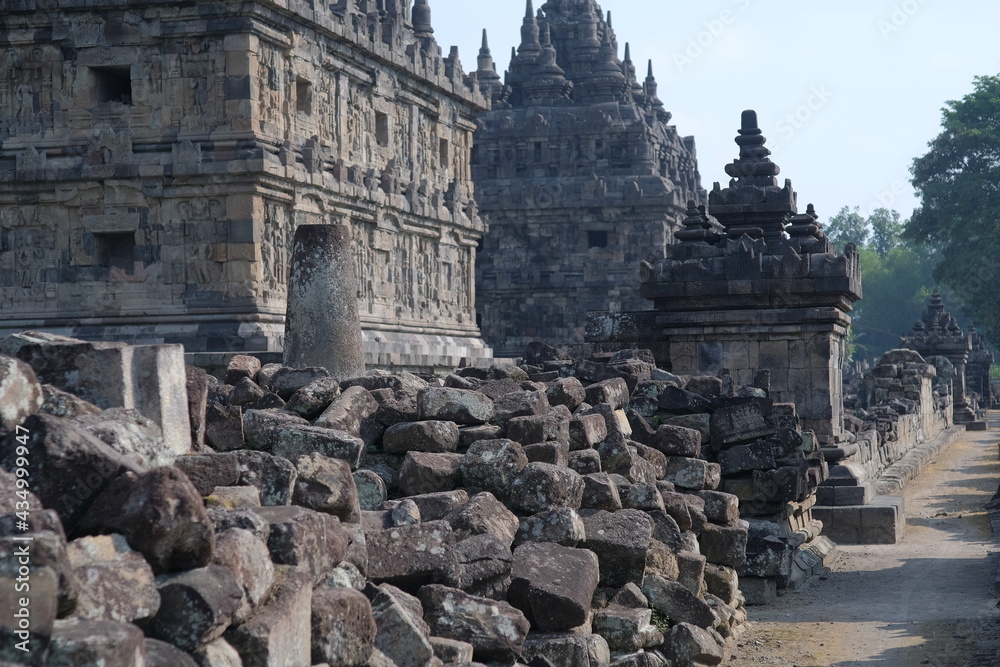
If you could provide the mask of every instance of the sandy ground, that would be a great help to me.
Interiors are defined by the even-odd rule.
[[[829,575],[815,579],[802,591],[783,595],[774,606],[749,608],[751,621],[725,667],[772,665],[783,667],[917,667],[992,667],[1000,664],[1000,611],[993,587],[999,542],[994,543],[984,506],[1000,485],[1000,467],[997,445],[1000,440],[1000,412],[992,412],[990,432],[965,432],[904,490],[907,527],[901,543],[887,546],[842,546]]]

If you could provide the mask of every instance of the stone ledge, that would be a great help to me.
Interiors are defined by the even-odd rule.
[[[911,449],[898,461],[888,467],[876,483],[876,493],[884,495],[901,493],[906,484],[915,477],[930,463],[932,459],[949,446],[965,429],[961,426],[954,426],[943,431],[935,438],[927,442],[917,445]]]

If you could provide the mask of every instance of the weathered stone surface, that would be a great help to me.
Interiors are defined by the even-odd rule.
[[[406,498],[418,506],[422,520],[429,521],[441,519],[466,504],[469,500],[468,493],[463,489],[412,495]]]
[[[162,435],[157,424],[134,409],[112,408],[95,415],[85,415],[74,418],[72,421],[119,453],[133,461],[137,466],[145,469],[161,465],[171,465],[177,456],[164,447]]]
[[[355,523],[360,522],[360,509],[357,492],[350,466],[342,460],[327,457],[320,454],[312,454],[299,457],[295,463],[298,474],[294,485],[293,502],[304,507],[336,516],[344,522]]]
[[[300,389],[319,379],[331,377],[328,370],[324,367],[303,365],[284,365],[271,374],[265,388],[278,395],[283,399],[287,400]]]
[[[490,492],[500,500],[508,499],[513,481],[528,464],[527,459],[520,444],[507,439],[486,440],[473,443],[465,454],[461,466],[461,470],[465,487],[471,490]]]
[[[48,415],[70,419],[78,416],[99,414],[102,410],[98,406],[49,384],[42,384],[42,393],[44,402],[37,412]]]
[[[526,445],[522,448],[529,462],[537,462],[550,464],[565,468],[569,466],[569,451],[568,444],[564,442],[550,441],[548,442]]]
[[[344,431],[353,436],[362,438],[368,444],[373,444],[377,437],[381,435],[383,428],[378,422],[375,415],[379,407],[378,403],[369,391],[358,385],[344,390],[329,406],[314,423],[314,426]]]
[[[386,453],[395,454],[405,454],[409,452],[419,452],[440,453],[456,451],[459,440],[459,432],[457,424],[451,421],[431,420],[426,421],[402,423],[389,427],[383,435],[383,449]]]
[[[399,475],[399,485],[401,490],[408,495],[430,494],[437,492],[445,492],[453,490],[462,483],[462,476],[461,467],[464,455],[452,453],[434,453],[408,452],[405,457]]]
[[[160,605],[160,596],[155,584],[153,571],[140,554],[132,550],[122,535],[81,537],[67,545],[68,560],[78,580],[87,583],[80,588],[74,615],[89,620],[106,620],[126,623],[151,617],[155,615]]]
[[[574,633],[541,633],[531,632],[523,646],[522,657],[530,663],[533,659],[546,658],[553,667],[607,667],[610,663],[610,649],[605,639],[599,635]]]
[[[171,577],[159,586],[161,601],[160,608],[150,624],[150,632],[153,637],[163,640],[190,652],[220,637],[228,627],[243,598],[243,591],[228,568],[217,565],[210,565]]]
[[[0,355],[0,433],[10,431],[41,408],[44,401],[42,388],[32,368],[26,363],[10,356]]]
[[[573,508],[563,507],[550,510],[546,510],[520,520],[520,525],[513,544],[517,545],[527,542],[534,542],[553,543],[568,547],[575,547],[585,539],[585,530],[583,522],[578,514]]]
[[[166,642],[150,638],[145,638],[144,647],[147,667],[200,667],[192,655]]]
[[[422,420],[433,419],[438,420],[451,421],[461,425],[470,425],[483,424],[493,419],[494,415],[494,403],[490,398],[480,392],[460,389],[434,387],[420,390],[418,394],[418,414]]]
[[[430,585],[422,588],[419,595],[424,609],[424,617],[431,629],[432,635],[468,642],[474,647],[474,658],[478,661],[495,661],[511,663],[519,656],[529,629],[529,623],[521,612],[505,602],[468,595],[460,590],[440,585]]]
[[[722,474],[729,476],[740,472],[754,470],[770,470],[778,467],[776,462],[771,444],[766,441],[760,441],[749,444],[734,446],[719,452],[719,463],[721,467]]]
[[[373,650],[377,627],[369,600],[361,593],[356,590],[321,586],[313,590],[311,616],[312,660],[314,664],[324,662],[333,667],[349,667],[366,663]]]
[[[361,438],[353,436],[344,431],[328,428],[294,424],[276,427],[272,433],[271,446],[267,449],[270,453],[293,461],[304,455],[318,453],[328,457],[342,460],[349,464],[352,470],[356,470],[360,465],[365,451],[365,443]]]
[[[662,635],[650,623],[652,614],[650,609],[638,609],[612,605],[598,611],[594,614],[593,625],[594,633],[603,636],[612,651],[621,652],[629,652],[636,651],[648,645],[652,646],[662,642]]]
[[[226,567],[232,574],[243,592],[243,597],[238,608],[234,613],[234,622],[239,623],[245,621],[264,600],[271,591],[274,581],[274,569],[267,544],[251,532],[241,528],[232,528],[218,534],[213,563]]]
[[[689,623],[704,628],[710,628],[715,622],[715,616],[707,603],[700,599],[686,587],[678,582],[669,580],[655,574],[651,574],[646,576],[642,584],[642,590],[652,606],[663,613],[675,623]]]
[[[247,448],[264,451],[270,451],[274,446],[276,434],[280,428],[294,425],[307,426],[309,422],[297,415],[286,411],[274,409],[248,409],[243,412],[243,430]]]
[[[699,664],[711,666],[720,664],[724,657],[723,649],[708,632],[695,625],[686,623],[680,623],[672,627],[669,635],[667,654],[676,664]]]
[[[708,563],[705,569],[705,580],[707,591],[729,605],[734,605],[739,593],[739,577],[735,569],[727,566]]]
[[[376,650],[384,654],[397,667],[423,667],[429,664],[434,655],[434,651],[429,640],[430,630],[423,618],[423,610],[420,600],[390,585],[382,584],[372,599],[371,605],[377,628],[375,639]]]
[[[235,648],[224,639],[220,638],[205,645],[193,654],[198,662],[199,667],[243,667],[243,662]]]
[[[228,404],[232,406],[238,406],[244,408],[252,408],[268,394],[267,392],[248,377],[244,377],[235,384],[229,394],[228,399]]]
[[[584,492],[581,503],[581,507],[590,509],[603,510],[613,512],[623,508],[617,486],[609,477],[607,473],[600,472],[583,476],[584,486]]]
[[[546,543],[526,543],[516,548],[514,554],[511,585],[508,594],[508,600],[525,614],[534,629],[544,632],[566,631],[581,625],[587,620],[592,598],[600,576],[598,558],[592,551]]]
[[[715,491],[703,491],[698,494],[704,501],[704,512],[706,516],[710,521],[721,524],[726,524],[739,518],[739,499],[736,495]]]
[[[519,526],[518,518],[489,492],[483,492],[475,495],[463,506],[448,514],[444,520],[450,524],[458,541],[484,533],[492,535],[509,547],[513,542]]]
[[[596,405],[602,403],[606,403],[616,410],[625,408],[628,404],[630,394],[628,386],[624,380],[620,378],[612,378],[585,387],[586,395],[586,401],[592,405]]]
[[[696,552],[681,549],[676,555],[679,572],[676,580],[694,594],[701,597],[705,591],[704,574],[707,560],[705,556]]]
[[[664,506],[665,512],[673,518],[681,531],[690,530],[692,525],[691,515],[688,506],[688,495],[674,492],[661,492],[661,496],[664,502]]]
[[[583,498],[584,484],[582,477],[573,470],[546,463],[528,463],[513,481],[510,488],[511,503],[515,508],[526,514],[531,514],[560,507],[579,508]]]
[[[235,386],[243,378],[255,379],[261,368],[261,361],[256,357],[248,355],[235,355],[229,361],[224,378],[226,384]]]
[[[453,581],[457,574],[457,563],[452,547],[454,540],[451,526],[445,521],[434,521],[367,533],[366,538],[369,557],[368,568],[368,577],[377,582],[385,582],[405,588],[414,588],[427,583]]]
[[[701,451],[702,438],[699,431],[690,428],[662,423],[658,428],[655,436],[650,445],[668,456],[676,456],[692,458],[699,458]]]
[[[463,540],[454,547],[459,570],[457,586],[469,594],[506,601],[511,580],[512,556],[508,545],[489,534],[481,534]]]
[[[580,381],[576,377],[560,378],[551,384],[545,392],[550,406],[563,405],[572,411],[576,409],[582,403],[586,400],[586,391]]]
[[[724,526],[713,524],[707,524],[699,536],[701,551],[711,563],[738,568],[742,565],[746,557],[747,539],[747,522],[738,520]]]
[[[654,486],[657,479],[657,472],[654,466],[643,458],[634,447],[624,442],[614,442],[609,439],[599,445],[597,451],[601,454],[602,470],[607,472],[620,475],[632,482],[643,482]]]
[[[647,515],[637,510],[626,509],[613,512],[598,510],[586,510],[581,513],[585,526],[586,540],[581,546],[594,552],[602,564],[600,581],[602,586],[618,588],[630,582],[641,584],[645,569],[646,551],[650,543],[652,532],[652,521]]]
[[[274,665],[311,665],[311,616],[312,580],[308,572],[295,568],[277,568],[275,591],[250,619],[226,632],[225,638],[239,653],[243,660],[244,667],[270,667]]]
[[[568,467],[582,475],[586,475],[600,473],[602,469],[600,455],[596,450],[588,449],[572,452],[569,454]]]
[[[311,420],[318,418],[341,393],[339,381],[331,377],[320,377],[295,391],[288,400],[286,409],[299,415],[306,419]]]
[[[353,475],[358,494],[360,510],[374,510],[386,500],[387,496],[387,487],[384,481],[376,472],[366,469],[362,469],[353,473]]]
[[[27,448],[31,452],[26,469],[31,481],[31,490],[45,507],[56,510],[64,526],[71,532],[92,503],[111,481],[126,471],[140,473],[141,469],[128,459],[76,426],[58,418],[37,413],[27,418],[23,425],[27,432]],[[15,432],[10,432],[0,446],[0,467],[11,472],[17,467],[17,448],[24,441],[17,441]]]
[[[216,453],[192,455],[179,457],[175,460],[174,465],[185,474],[202,496],[210,495],[216,486],[233,486],[238,484],[240,479],[239,458],[235,453]]]
[[[568,451],[568,444],[570,439],[569,430],[569,424],[572,416],[564,406],[559,406],[558,409],[553,409],[542,415],[535,415],[515,417],[509,420],[506,425],[506,437],[525,445],[554,441],[565,444]]]
[[[177,344],[129,346],[123,343],[89,342],[42,332],[24,332],[7,337],[2,345],[17,351],[12,355],[31,365],[41,383],[52,384],[106,409],[114,407],[133,408],[157,424],[162,434],[164,457],[187,454],[191,445],[183,346]]]
[[[262,505],[269,506],[287,505],[291,503],[297,471],[293,463],[282,457],[274,456],[265,452],[246,450],[236,451],[239,462],[240,477],[239,484],[253,486],[258,489]]]
[[[247,509],[228,510],[222,507],[207,507],[206,511],[213,524],[216,534],[221,533],[231,528],[239,528],[249,531],[266,544],[269,536],[270,526],[268,522],[253,510]]]
[[[238,406],[225,405],[216,401],[208,400],[205,415],[205,433],[206,443],[216,451],[224,452],[242,449],[245,445],[245,437],[243,423],[243,410]]]
[[[676,580],[680,573],[675,549],[658,540],[653,539],[647,552],[646,557],[646,577],[652,574],[663,577],[667,579]]]
[[[473,652],[474,648],[470,643],[439,637],[431,637],[430,642],[432,646],[436,657],[446,664],[459,663],[457,664],[470,663],[473,659]]]
[[[241,509],[251,509],[261,507],[260,497],[258,489],[252,486],[216,486],[212,494],[204,498],[206,506],[220,506],[230,510]]]
[[[667,470],[664,479],[673,483],[678,487],[693,490],[714,489],[718,487],[721,481],[721,472],[719,464],[707,462],[701,459],[678,457],[667,457]]]
[[[53,631],[47,661],[43,664],[55,667],[74,667],[82,665],[136,665],[145,663],[145,639],[141,630],[136,626],[129,623],[97,620],[67,619],[56,621]]]
[[[263,507],[255,511],[269,524],[268,548],[274,563],[299,567],[309,573],[316,582],[320,581],[345,557],[348,546],[348,538],[336,517],[296,506],[279,506],[275,507]]]
[[[550,408],[545,392],[537,391],[517,391],[505,394],[494,399],[494,420],[498,423],[504,424],[516,417],[539,415],[545,414]]]
[[[672,386],[667,386],[659,396],[658,403],[660,409],[666,412],[678,415],[698,414],[711,412],[711,403],[700,395]]]
[[[607,437],[608,431],[604,416],[597,414],[575,415],[569,424],[570,434],[570,447],[572,451],[589,449],[601,442]]]

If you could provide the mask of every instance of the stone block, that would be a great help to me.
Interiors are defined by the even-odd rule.
[[[522,657],[531,665],[534,658],[545,658],[554,667],[608,667],[611,658],[610,649],[605,639],[598,634],[568,633],[541,633],[531,632],[523,647]]]
[[[760,606],[774,604],[777,600],[777,581],[775,578],[745,576],[740,578],[740,591],[743,593],[747,606]]]
[[[225,638],[239,653],[245,667],[270,667],[274,665],[311,665],[311,634],[312,580],[308,572],[297,568],[281,567],[276,574],[277,584],[273,594],[267,601],[250,619],[226,632]]]
[[[369,557],[368,575],[373,581],[384,582],[405,588],[416,588],[424,584],[452,582],[458,575],[458,566],[452,547],[454,540],[451,525],[446,521],[434,521],[367,533],[366,538]]]
[[[645,569],[646,552],[652,538],[652,521],[647,515],[637,510],[625,509],[614,512],[598,510],[587,510],[581,513],[585,527],[586,541],[580,545],[596,553],[602,565],[600,576],[601,585],[609,587],[620,587],[630,582],[641,584]]]
[[[608,434],[607,426],[604,417],[598,414],[575,415],[569,423],[570,451],[584,450],[592,448],[605,439]]]
[[[436,453],[455,452],[459,442],[459,432],[457,424],[451,421],[431,420],[416,422],[407,422],[396,424],[386,429],[383,435],[383,449],[386,453],[403,455],[409,452],[423,452]]]
[[[488,491],[501,500],[508,500],[511,484],[528,463],[527,459],[520,444],[508,439],[486,440],[474,443],[465,454],[461,466],[464,484],[469,490]]]
[[[602,468],[600,454],[595,450],[589,449],[572,452],[569,454],[567,466],[582,475],[587,475],[601,472]]]
[[[464,505],[445,516],[444,520],[450,524],[456,539],[460,541],[476,535],[489,534],[509,546],[513,543],[519,526],[518,518],[489,492],[482,492],[474,496]]]
[[[434,419],[452,421],[462,425],[476,425],[485,423],[494,418],[494,403],[488,396],[479,392],[461,389],[445,388],[429,388],[418,391],[418,413],[421,419]]]
[[[466,642],[473,646],[473,656],[475,660],[505,664],[512,664],[520,654],[530,627],[522,612],[505,602],[469,595],[460,590],[439,585],[429,585],[421,588],[419,596],[424,608],[424,615],[433,635]]]
[[[894,544],[903,538],[905,523],[904,502],[902,496],[890,496],[876,496],[870,504],[859,507],[860,521],[858,539],[860,544]]]
[[[544,632],[567,631],[581,625],[587,620],[591,605],[591,599],[599,581],[599,564],[597,556],[589,550],[562,546],[550,543],[525,543],[515,549],[513,556],[512,582],[508,594],[508,600],[525,614],[534,629]]]
[[[377,628],[370,602],[361,592],[350,589],[321,586],[313,590],[311,604],[311,659],[314,664],[327,663],[334,665],[354,665],[366,663],[373,651]]]
[[[664,479],[673,483],[678,487],[693,490],[716,489],[721,481],[721,472],[719,464],[709,462],[699,459],[683,457],[667,457],[667,470]]]
[[[463,460],[463,455],[454,453],[436,453],[410,452],[405,456],[399,476],[399,487],[407,495],[431,494],[441,492],[449,492],[455,489],[462,483],[461,465]]]
[[[573,470],[546,463],[529,463],[512,482],[510,489],[511,502],[514,508],[526,514],[531,514],[560,507],[579,509],[584,494],[584,482],[582,477]]]

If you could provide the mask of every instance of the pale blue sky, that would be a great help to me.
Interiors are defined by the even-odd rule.
[[[644,75],[646,61],[652,57],[661,97],[682,135],[695,135],[703,186],[728,179],[723,167],[738,154],[734,140],[742,109],[755,108],[774,160],[799,193],[799,210],[812,201],[824,222],[844,205],[859,206],[864,213],[883,204],[908,218],[917,203],[909,182],[908,166],[940,131],[941,109],[947,100],[958,99],[972,90],[972,77],[1000,72],[1000,3],[993,0],[843,0],[823,3],[798,0],[602,0],[601,9],[611,12],[621,52],[629,41],[633,60]],[[474,70],[483,26],[488,29],[491,48],[501,74],[509,62],[510,47],[518,45],[525,0],[430,0],[435,35],[446,54],[450,45],[458,45],[465,71]]]

